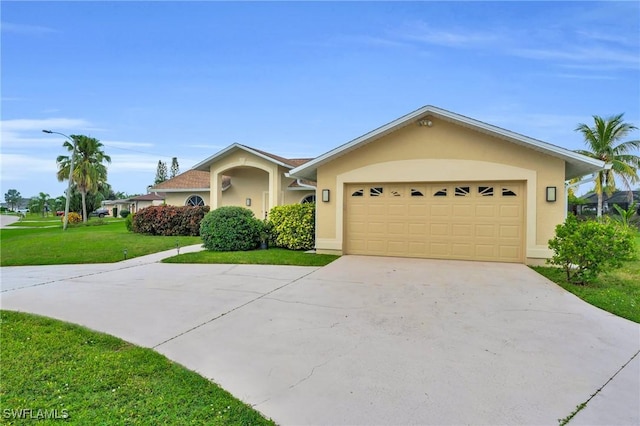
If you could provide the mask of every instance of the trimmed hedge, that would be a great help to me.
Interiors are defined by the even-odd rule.
[[[251,250],[257,248],[260,242],[260,236],[263,229],[263,223],[255,217],[252,211],[243,207],[233,206],[224,206],[216,209],[207,214],[202,221],[200,227],[200,234],[206,249],[214,251],[242,251]]]
[[[315,203],[306,203],[304,204],[295,204],[279,206],[272,208],[269,214],[269,222],[272,228],[272,237],[276,246],[294,250],[309,250],[314,248],[315,244]]]
[[[200,223],[209,210],[209,206],[150,206],[139,211],[133,215],[133,232],[152,235],[173,236],[198,236],[200,229]]]

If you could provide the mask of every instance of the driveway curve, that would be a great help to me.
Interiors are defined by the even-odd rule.
[[[610,314],[585,303],[523,265],[494,263],[345,256],[323,268],[245,265],[183,265],[138,261],[107,265],[2,268],[1,308],[30,312],[78,323],[153,349],[209,378],[282,425],[501,424],[554,424],[572,414],[579,404],[588,403],[569,424],[640,424],[640,325]]]

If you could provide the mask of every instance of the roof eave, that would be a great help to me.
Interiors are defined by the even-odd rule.
[[[198,163],[192,167],[192,170],[209,171],[210,169],[210,165],[218,159],[235,149],[239,149],[248,152],[252,154],[268,161],[275,164],[279,165],[288,169],[292,169],[292,166],[277,160],[254,150],[244,145],[237,143],[233,143],[235,144],[230,145],[217,153]]]
[[[162,192],[166,193],[185,192],[206,192],[210,191],[210,188],[172,188],[168,189],[162,189]]]
[[[364,144],[370,143],[402,127],[409,125],[414,122],[420,117],[430,115],[463,125],[497,136],[524,147],[535,150],[565,160],[565,179],[570,179],[598,171],[605,167],[603,162],[545,142],[535,139],[483,122],[429,105],[427,105],[342,145],[302,165],[292,169],[289,173],[292,177],[317,180],[317,168],[325,163],[330,161],[355,149]]]

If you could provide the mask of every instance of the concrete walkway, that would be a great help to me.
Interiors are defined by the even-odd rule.
[[[2,268],[2,308],[31,312],[78,323],[153,349],[213,380],[282,425],[511,424],[555,424],[572,413],[578,405],[589,401],[570,424],[640,424],[640,325],[617,317],[586,304],[523,265],[490,263],[346,256],[323,268],[245,265],[191,265],[155,263],[161,254],[108,265]]]
[[[0,214],[0,228],[4,228],[13,223],[17,222],[20,218],[16,215],[12,215]]]

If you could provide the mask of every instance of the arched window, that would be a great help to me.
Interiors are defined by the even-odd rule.
[[[316,202],[316,198],[315,194],[310,194],[303,198],[300,203],[302,204],[309,203],[314,203]]]
[[[191,195],[187,200],[185,204],[187,206],[204,206],[205,204],[203,198],[198,195]]]

